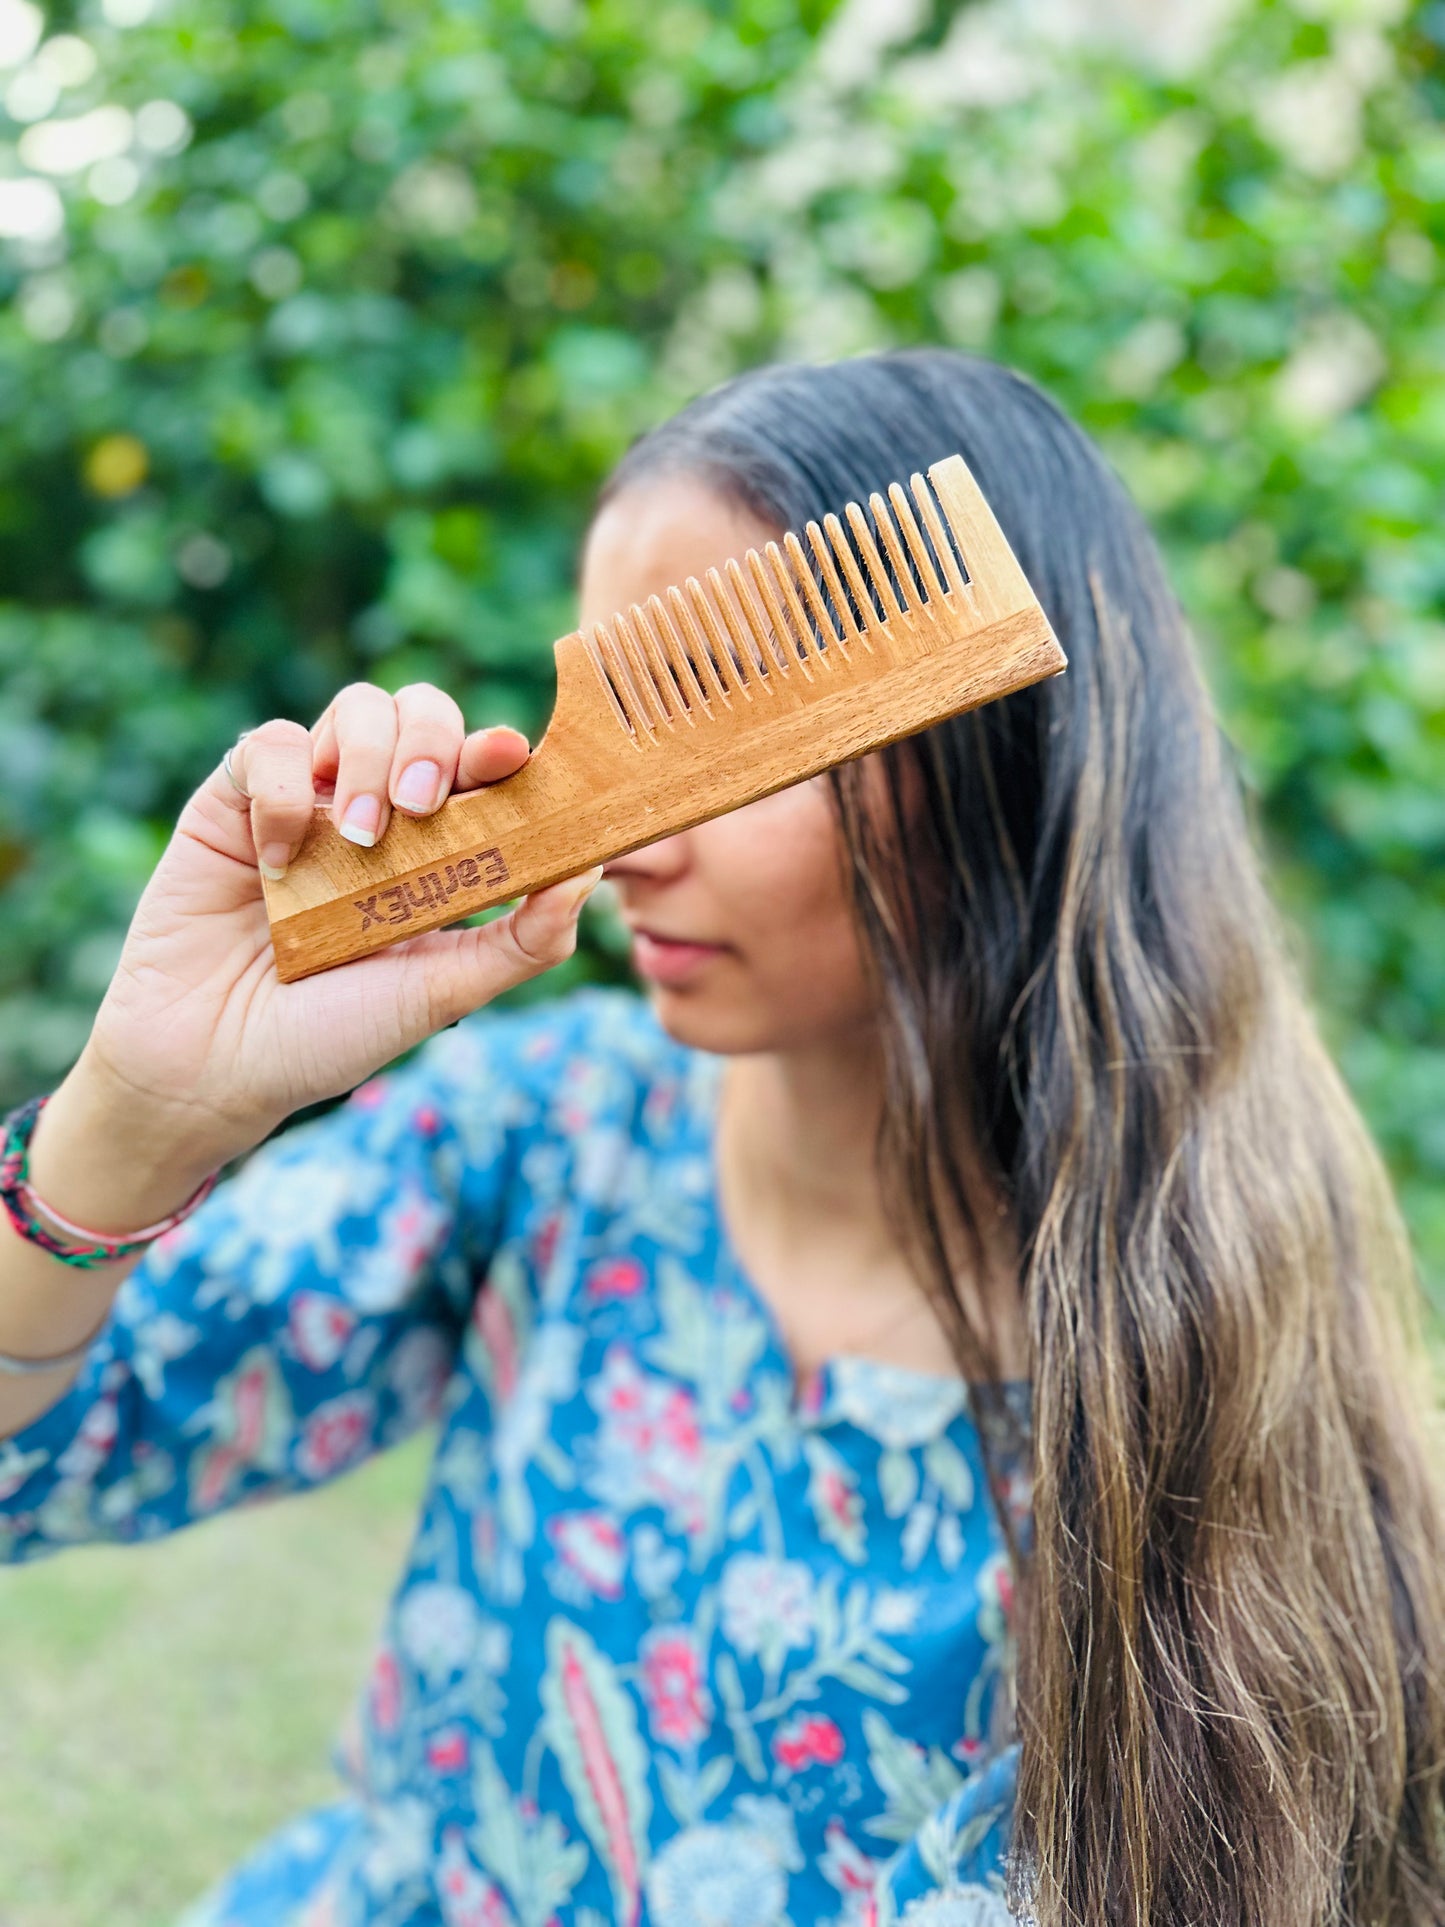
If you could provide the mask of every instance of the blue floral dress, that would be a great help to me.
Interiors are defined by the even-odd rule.
[[[712,1155],[722,1058],[680,1046],[633,992],[589,986],[547,1003],[474,1013],[320,1117],[270,1139],[143,1257],[66,1397],[0,1448],[0,1558],[26,1561],[83,1540],[144,1541],[258,1496],[316,1486],[434,1420],[439,1438],[417,1531],[356,1709],[335,1751],[343,1791],[266,1841],[185,1915],[185,1927],[866,1927],[1000,1927],[1015,1775],[1009,1574],[964,1381],[841,1356],[797,1387],[773,1311],[739,1266],[720,1213]],[[1027,1530],[1028,1468],[1014,1460],[1009,1505]],[[1009,1393],[1026,1418],[1027,1382]]]

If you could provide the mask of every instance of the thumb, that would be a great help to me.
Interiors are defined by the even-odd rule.
[[[416,941],[419,954],[437,943],[426,963],[429,1029],[442,1030],[512,987],[566,960],[575,951],[579,911],[604,874],[600,864],[587,872],[526,896],[511,912],[486,924],[454,932],[434,932]]]

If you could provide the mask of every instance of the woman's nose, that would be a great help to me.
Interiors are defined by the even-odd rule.
[[[685,867],[688,857],[689,831],[681,831],[627,853],[604,864],[603,873],[605,881],[628,875],[655,878],[670,878]]]

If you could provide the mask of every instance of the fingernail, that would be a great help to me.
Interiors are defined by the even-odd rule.
[[[418,811],[425,811],[431,808],[436,798],[441,776],[439,765],[431,761],[419,761],[407,766],[397,783],[395,795],[398,805]]]
[[[258,863],[261,874],[269,880],[278,880],[284,876],[289,860],[289,847],[284,843],[276,842],[264,846],[258,854]]]
[[[355,798],[345,813],[341,826],[341,834],[358,845],[369,847],[375,843],[380,814],[380,801],[375,795],[363,795]]]
[[[602,879],[603,866],[599,865],[573,880],[576,891],[574,907],[579,909]]]

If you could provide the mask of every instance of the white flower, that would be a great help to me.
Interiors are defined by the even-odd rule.
[[[295,1275],[300,1254],[309,1250],[325,1275],[351,1274],[339,1244],[339,1225],[349,1215],[372,1218],[394,1179],[383,1161],[362,1157],[323,1163],[301,1154],[307,1142],[305,1125],[282,1155],[262,1154],[245,1165],[232,1181],[230,1222],[217,1236],[205,1255],[205,1270],[216,1277],[244,1271],[250,1296],[261,1305],[276,1302]]]
[[[963,1378],[930,1374],[862,1357],[844,1355],[832,1361],[828,1417],[845,1419],[889,1449],[906,1450],[940,1436],[967,1405],[967,1391]]]
[[[425,1802],[410,1795],[377,1805],[372,1831],[362,1867],[363,1876],[375,1892],[389,1895],[406,1880],[425,1873],[430,1863],[434,1812]]]
[[[1376,387],[1388,369],[1388,359],[1376,336],[1355,315],[1339,311],[1319,318],[1304,329],[1297,345],[1274,379],[1273,390],[1277,410],[1290,425],[1303,429],[1318,427],[1358,404]]]
[[[150,1398],[159,1401],[163,1391],[162,1381],[165,1365],[192,1350],[200,1338],[199,1328],[168,1311],[149,1312],[135,1334],[133,1364],[135,1375]]]
[[[553,1405],[572,1396],[576,1389],[578,1361],[585,1333],[578,1326],[544,1323],[533,1336],[516,1388],[495,1438],[495,1466],[503,1480],[519,1480],[549,1429]]]
[[[723,1634],[741,1656],[754,1657],[766,1647],[806,1647],[813,1635],[813,1580],[810,1568],[798,1561],[782,1561],[758,1554],[740,1553],[729,1559],[719,1581]]]
[[[1260,132],[1300,168],[1319,179],[1332,179],[1343,173],[1358,154],[1363,138],[1362,89],[1343,61],[1323,59],[1293,62],[1257,89],[1254,116]]]
[[[620,1185],[633,1148],[630,1136],[614,1126],[596,1126],[579,1141],[572,1177],[572,1193],[581,1203],[604,1203],[613,1199]]]
[[[633,1575],[645,1597],[655,1600],[665,1596],[681,1570],[683,1562],[682,1552],[669,1545],[656,1525],[648,1522],[635,1528],[632,1535],[632,1561]]]
[[[92,1531],[90,1511],[92,1488],[84,1480],[62,1479],[53,1488],[37,1510],[36,1523],[45,1539],[57,1541],[72,1541],[85,1539]]]
[[[670,1840],[648,1869],[647,1896],[652,1915],[668,1927],[778,1927],[784,1918],[788,1882],[765,1838],[749,1831],[718,1825],[704,1825],[687,1829]]]
[[[0,1500],[10,1499],[28,1479],[31,1473],[48,1462],[50,1455],[44,1451],[24,1452],[9,1440],[0,1441]]]
[[[430,1679],[463,1669],[473,1651],[477,1640],[477,1608],[471,1596],[457,1587],[436,1583],[416,1585],[402,1600],[397,1613],[398,1643],[415,1666]]]
[[[941,1563],[946,1571],[953,1572],[961,1562],[965,1547],[962,1529],[957,1513],[947,1512],[940,1519],[936,1536],[936,1544]]]
[[[733,1827],[744,1826],[763,1843],[776,1863],[790,1871],[801,1871],[805,1864],[799,1846],[792,1810],[784,1801],[772,1795],[743,1794],[734,1803],[732,1819]]]
[[[948,1890],[922,1896],[909,1903],[900,1919],[900,1927],[1015,1927],[1015,1921],[1002,1896],[992,1889],[973,1883],[966,1883]]]
[[[73,1440],[55,1460],[56,1469],[65,1478],[83,1482],[91,1480],[110,1455],[120,1434],[116,1399],[104,1396],[92,1404],[79,1426]]]
[[[347,1300],[361,1311],[383,1311],[406,1302],[413,1294],[424,1271],[442,1242],[451,1218],[451,1206],[412,1185],[404,1185],[395,1196],[388,1196],[372,1214],[376,1229],[375,1241],[349,1249],[341,1276]]]
[[[509,1626],[493,1620],[485,1620],[480,1630],[477,1642],[477,1662],[483,1672],[499,1678],[509,1669],[511,1654],[511,1630]]]
[[[881,1634],[897,1635],[912,1632],[922,1610],[923,1598],[921,1591],[889,1587],[882,1587],[875,1593],[872,1610],[872,1621],[875,1631]]]

